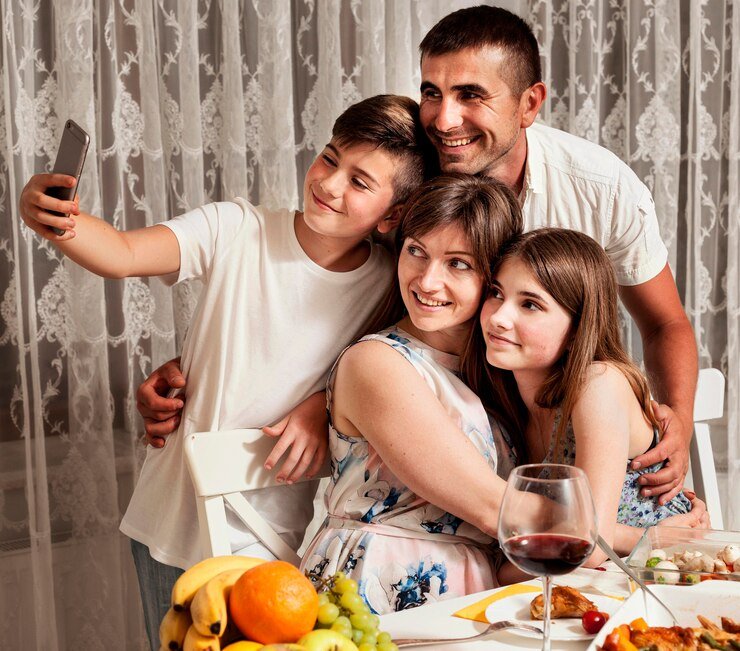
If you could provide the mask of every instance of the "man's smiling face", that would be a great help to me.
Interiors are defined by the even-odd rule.
[[[498,48],[484,47],[480,49],[467,49],[437,56],[424,56],[421,63],[421,122],[438,152],[442,170],[475,174],[480,172],[505,180],[514,171],[517,177],[520,170],[507,169],[522,165],[526,144],[522,121],[526,108],[523,94],[520,98],[514,95],[505,77],[500,74],[501,69],[506,69],[507,60]]]

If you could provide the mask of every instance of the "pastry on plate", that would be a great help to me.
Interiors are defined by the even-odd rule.
[[[564,586],[554,586],[552,589],[551,602],[551,618],[580,618],[585,612],[599,609],[596,605],[585,597],[575,588]],[[531,618],[542,620],[544,617],[544,596],[540,594],[531,601],[530,608]]]

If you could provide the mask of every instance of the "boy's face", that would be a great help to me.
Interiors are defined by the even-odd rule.
[[[365,144],[340,147],[332,141],[324,149],[309,168],[304,181],[304,221],[309,228],[319,235],[336,238],[361,239],[368,235],[391,210],[394,191],[393,180],[399,164],[395,158],[384,151]]]

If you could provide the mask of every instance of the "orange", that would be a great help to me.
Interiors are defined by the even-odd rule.
[[[310,581],[294,566],[284,561],[272,561],[254,567],[246,571],[233,586],[229,599],[230,618],[247,638],[264,644],[296,642],[302,636],[313,629],[318,615],[318,596]]]

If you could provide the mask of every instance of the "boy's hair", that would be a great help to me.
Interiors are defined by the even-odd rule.
[[[556,434],[555,450],[560,450],[560,442],[570,419],[573,407],[580,396],[589,366],[594,362],[606,362],[618,368],[627,379],[647,418],[654,426],[658,424],[652,410],[647,380],[622,346],[618,314],[618,288],[612,264],[602,247],[589,236],[573,230],[554,228],[543,228],[516,237],[506,245],[494,268],[494,274],[507,260],[516,259],[525,265],[537,281],[569,315],[572,320],[568,335],[569,341],[560,359],[554,364],[536,396],[538,406],[548,409],[561,408],[562,414]],[[493,401],[498,401],[503,396],[512,396],[511,387],[516,388],[512,372],[492,368]],[[526,427],[526,408],[519,403],[512,414],[522,427]]]
[[[538,43],[530,27],[522,18],[500,7],[484,6],[477,6],[459,10],[447,15],[434,25],[421,42],[419,47],[422,60],[426,56],[439,56],[467,49],[477,50],[486,47],[497,48],[503,53],[505,60],[501,67],[502,75],[506,77],[512,93],[519,97],[527,88],[542,80]]]
[[[347,108],[335,121],[332,132],[332,141],[342,147],[365,144],[379,148],[398,159],[400,165],[394,176],[393,183],[394,188],[393,203],[403,203],[431,172],[436,160],[436,155],[425,134],[419,118],[419,105],[412,99],[402,96],[386,94],[370,97]]]
[[[491,283],[491,266],[501,246],[509,239],[523,230],[523,221],[520,206],[512,190],[502,183],[491,178],[475,176],[459,173],[448,173],[425,182],[414,191],[404,206],[395,239],[397,258],[405,241],[409,237],[418,239],[436,229],[454,225],[460,228],[470,245],[476,271],[482,275],[485,288]],[[368,332],[375,332],[398,321],[405,311],[396,279],[393,284],[379,313]]]

